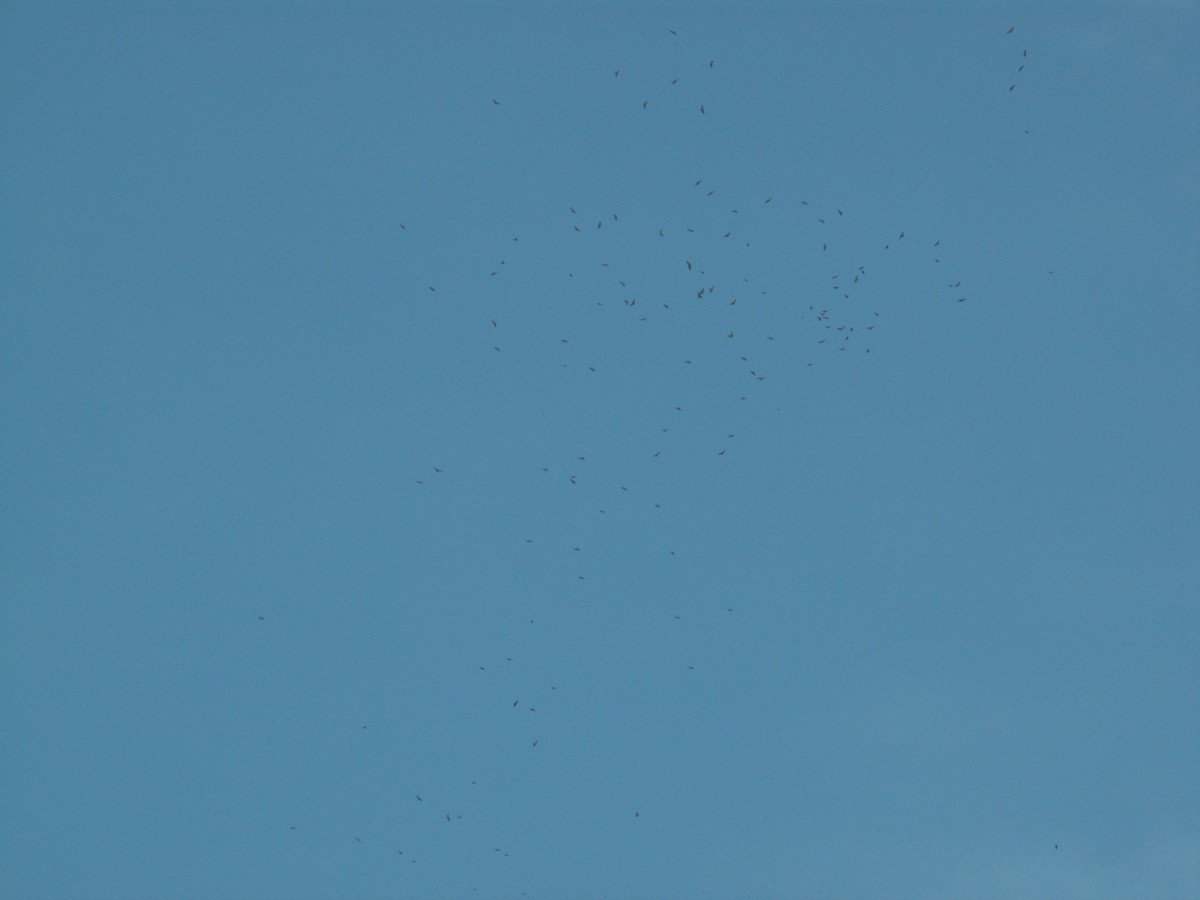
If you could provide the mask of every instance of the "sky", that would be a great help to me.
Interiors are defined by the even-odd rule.
[[[1130,898],[1200,897],[1200,60],[1197,4],[602,3],[12,3],[0,10],[0,450],[1,896],[17,898]]]

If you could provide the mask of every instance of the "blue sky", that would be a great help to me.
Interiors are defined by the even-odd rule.
[[[804,4],[13,4],[2,11],[2,390],[3,896],[27,898],[795,898],[1179,898],[1200,896],[1200,565],[1200,337],[1199,17],[1195,3],[1014,5]]]

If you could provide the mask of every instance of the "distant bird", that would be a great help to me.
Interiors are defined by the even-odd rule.
[[[1015,26],[1011,27],[1007,30],[1006,34],[1010,34],[1014,32],[1015,28]]]
[[[701,114],[705,114],[705,109],[703,104],[701,104],[700,109]]]
[[[423,802],[423,798],[419,795],[415,795],[416,799],[419,801]]]
[[[620,71],[619,69],[614,72],[614,77],[620,76],[619,75]]]
[[[495,105],[501,105],[499,101],[495,98],[494,99],[493,97],[491,102]]]
[[[265,621],[265,617],[260,615],[258,618],[261,621]]]

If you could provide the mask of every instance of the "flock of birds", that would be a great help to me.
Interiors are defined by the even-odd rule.
[[[565,199],[557,229],[574,243],[571,260],[554,290],[573,304],[592,306],[617,329],[684,328],[695,338],[696,353],[661,360],[663,365],[706,370],[706,389],[731,417],[741,403],[752,407],[777,369],[792,379],[809,367],[833,364],[838,355],[868,355],[886,315],[886,290],[879,289],[892,258],[903,256],[909,272],[920,266],[928,289],[921,299],[950,304],[964,303],[969,296],[939,235],[916,233],[902,226],[886,230],[870,245],[842,226],[855,215],[850,207],[804,198],[728,197],[719,172],[678,179],[676,203],[669,203],[650,220],[643,209],[626,216],[620,209],[588,207]],[[607,483],[592,475],[596,460],[584,452],[541,461],[529,478],[550,479],[572,496],[580,518],[638,505],[645,516],[662,515],[663,500],[636,478],[619,475],[620,460],[606,460]],[[776,216],[800,223],[795,239],[822,275],[824,293],[804,300],[776,298],[784,292],[750,274],[756,249],[746,236],[776,232],[758,226]],[[688,413],[685,404],[662,393],[641,400],[657,408],[658,422],[636,438],[645,464],[660,464],[674,454],[704,453],[717,460],[731,456],[738,442],[734,427],[714,429],[707,440],[672,441],[672,432]],[[575,335],[564,334],[532,357],[522,336],[523,357],[541,365],[575,369],[580,378],[604,379],[606,372]],[[529,715],[526,740],[528,753],[547,753],[546,726],[536,704],[554,704],[561,696],[558,684],[547,684],[502,701],[514,715]],[[514,549],[548,540],[560,549],[576,583],[587,581],[588,542],[549,522],[540,534],[514,535]],[[462,819],[458,799],[436,796],[428,788],[414,783],[410,798],[432,825],[451,826]],[[493,310],[487,313],[480,332],[494,359],[503,359],[510,348],[503,293],[499,288]],[[521,264],[520,234],[480,277],[498,285]],[[441,462],[412,477],[419,489],[430,490],[454,475]],[[510,656],[479,663],[479,678],[519,666]],[[762,330],[762,309],[785,309],[778,332]],[[394,849],[395,859],[417,866],[418,856],[403,845]],[[719,72],[717,59],[698,59],[697,66]],[[510,849],[501,844],[488,848],[497,858],[509,857]],[[1024,73],[1029,51],[1022,49],[1017,74]],[[489,102],[503,115],[505,101],[493,96]],[[409,236],[419,227],[410,221],[398,228]],[[674,285],[668,296],[660,290],[664,277]],[[654,114],[649,99],[640,101],[640,110]],[[721,615],[735,616],[735,607],[721,605]],[[680,668],[695,670],[695,661],[679,660]],[[629,819],[641,819],[641,809],[630,808]],[[711,114],[701,101],[695,115]],[[784,248],[768,247],[757,252],[778,253]],[[428,293],[438,295],[438,284],[429,284]],[[682,619],[684,610],[662,614]]]

